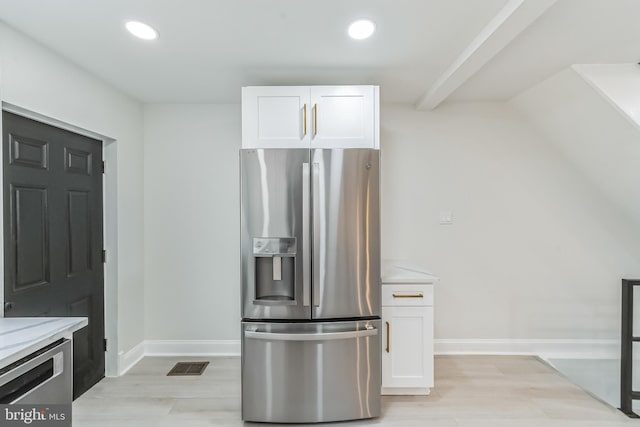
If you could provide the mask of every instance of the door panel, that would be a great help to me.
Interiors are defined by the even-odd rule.
[[[380,320],[354,322],[298,323],[259,323],[243,322],[242,359],[242,416],[245,421],[274,422],[324,422],[375,417],[380,415]]]
[[[102,142],[3,111],[3,137],[4,213],[5,317],[40,316],[87,316],[90,324],[74,334],[74,398],[80,395],[104,376],[104,300],[103,267],[101,255],[103,245],[102,214]]]
[[[67,208],[68,226],[68,235],[66,239],[68,242],[68,252],[67,256],[68,262],[67,276],[88,272],[92,270],[93,252],[92,244],[90,195],[88,191],[67,190],[67,196],[68,204]]]
[[[347,318],[380,315],[380,231],[379,208],[379,151],[366,149],[335,149],[331,150],[312,150],[313,260],[313,310],[312,315],[313,319]]]
[[[288,87],[244,87],[242,94],[243,124],[243,148],[309,148],[310,134],[308,123],[310,119],[309,98],[309,88],[292,86]]]
[[[433,386],[433,353],[432,349],[433,333],[431,323],[433,307],[418,307],[397,306],[393,307],[383,307],[383,313],[382,318],[387,332],[383,333],[384,346],[382,362],[383,387],[416,388],[428,388]]]
[[[10,185],[10,193],[12,209],[11,214],[11,227],[15,231],[14,242],[15,259],[11,267],[15,278],[12,289],[16,292],[49,284],[50,278],[49,239],[49,228],[47,202],[47,188],[22,185],[18,186]]]
[[[312,123],[313,135],[311,141],[311,148],[375,148],[375,99],[373,86],[311,86]]]
[[[8,139],[10,147],[10,164],[19,165],[41,169],[47,169],[48,165],[48,146],[47,142],[14,134],[10,134]]]
[[[310,276],[308,244],[310,239],[308,231],[308,198],[309,178],[308,173],[309,149],[249,149],[240,151],[241,169],[241,249],[242,257],[241,274],[243,306],[242,317],[254,319],[310,319]]]

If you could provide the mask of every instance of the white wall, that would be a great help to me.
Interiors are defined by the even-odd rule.
[[[620,277],[640,277],[640,236],[636,220],[619,204],[609,203],[611,190],[598,184],[562,145],[572,133],[538,133],[507,104],[471,103],[444,105],[432,112],[417,112],[410,106],[388,105],[382,109],[383,203],[383,256],[404,260],[431,270],[443,279],[436,292],[436,337],[448,339],[581,339],[618,338]],[[142,110],[142,106],[0,22],[1,100],[117,140],[105,150],[117,160],[117,196],[108,207],[117,217],[111,230],[118,238],[117,256],[118,352],[127,352],[145,340],[235,340],[239,339],[238,150],[240,146],[240,107],[236,105],[149,105]],[[590,129],[610,130],[601,121],[611,124],[617,120],[598,105],[584,118]],[[440,210],[454,211],[454,225],[438,225]],[[627,146],[637,135],[615,123]],[[526,113],[527,102],[522,96],[513,103]],[[560,123],[567,110],[553,111]],[[108,165],[107,182],[114,177]]]
[[[106,181],[112,190],[117,184],[117,200],[107,200],[107,211],[117,216],[107,218],[107,224],[112,226],[108,231],[117,235],[118,246],[110,248],[112,257],[111,262],[117,264],[117,271],[110,270],[117,275],[117,290],[109,289],[117,294],[118,323],[117,328],[117,348],[109,349],[119,353],[128,351],[143,340],[143,274],[142,261],[143,239],[143,205],[141,196],[143,188],[142,106],[138,103],[23,35],[0,23],[0,66],[1,70],[0,95],[3,101],[51,118],[115,139],[106,149],[107,158],[116,156],[117,174],[113,166],[107,165]]]
[[[618,339],[620,279],[625,276],[640,277],[640,229],[617,208],[608,204],[600,191],[548,140],[535,132],[508,104],[486,103],[444,105],[432,112],[419,112],[405,106],[385,106],[382,110],[382,152],[383,164],[382,197],[383,257],[403,258],[432,271],[442,278],[436,290],[436,339]],[[453,225],[439,225],[440,210],[453,210]]]
[[[533,130],[508,103],[445,104],[433,112],[417,112],[411,106],[387,105],[382,107],[382,191],[383,255],[387,258],[399,258],[432,271],[442,278],[436,292],[436,338],[478,341],[486,339],[523,340],[617,339],[619,333],[619,279],[626,275],[640,277],[640,231],[618,209],[604,203],[603,195],[554,145]],[[240,145],[240,106],[187,105],[158,105],[145,107],[145,327],[147,340],[238,340],[239,300],[238,226],[238,149]],[[454,211],[454,225],[441,226],[438,222],[441,209]]]
[[[239,183],[238,154],[241,140],[240,105],[148,105],[144,109],[145,173],[144,199],[145,203],[145,336],[147,340],[239,340],[240,301],[239,250]]]

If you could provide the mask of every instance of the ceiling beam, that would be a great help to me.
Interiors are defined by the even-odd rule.
[[[435,82],[431,88],[422,96],[416,105],[417,110],[430,110],[435,108],[521,33],[558,0],[510,0],[465,49],[461,54]]]

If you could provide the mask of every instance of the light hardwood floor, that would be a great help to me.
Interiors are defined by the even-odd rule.
[[[371,425],[402,427],[537,427],[541,426],[558,427],[603,427],[629,425],[640,425],[640,421],[631,420],[612,407],[589,395],[545,363],[533,357],[505,356],[436,356],[436,385],[430,396],[422,397],[403,396],[383,397],[383,412],[380,418],[372,420],[326,424],[341,427]],[[126,427],[174,426],[183,427],[218,426],[239,426],[244,424],[240,419],[240,358],[202,358],[146,357],[121,378],[106,378],[73,403],[73,427],[121,426]],[[207,360],[211,362],[202,377],[167,377],[166,374],[176,362],[186,360]]]
[[[550,364],[573,382],[597,397],[611,405],[619,407],[620,401],[620,358],[616,359],[555,359],[549,360]],[[640,383],[640,371],[635,369],[640,361],[636,359],[633,362],[633,375],[632,384],[635,391]],[[640,413],[640,401],[635,400],[632,402],[635,413]]]

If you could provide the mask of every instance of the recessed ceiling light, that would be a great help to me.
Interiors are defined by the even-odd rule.
[[[375,24],[371,20],[365,19],[360,19],[362,20],[357,20],[350,24],[348,31],[349,35],[353,38],[359,40],[365,39],[369,37],[374,33],[375,29]]]
[[[130,21],[125,24],[127,29],[131,34],[137,37],[146,40],[155,40],[158,36],[158,32],[147,24],[137,21]]]

